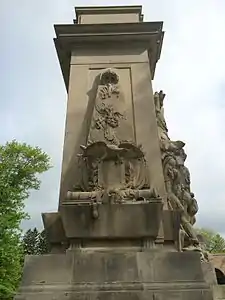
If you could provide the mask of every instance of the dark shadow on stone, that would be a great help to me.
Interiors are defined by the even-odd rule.
[[[225,274],[219,269],[215,268],[216,277],[217,279],[217,283],[220,285],[224,285],[225,283]]]
[[[76,145],[73,145],[74,149],[74,152],[70,160],[69,166],[62,179],[61,178],[60,196],[60,200],[59,207],[60,205],[62,200],[65,199],[65,194],[66,196],[67,191],[73,189],[73,186],[79,186],[80,182],[81,175],[82,169],[80,165],[79,167],[79,162],[77,156],[77,154],[81,152],[80,147],[80,145],[86,145],[87,143],[88,135],[91,123],[92,116],[95,102],[95,95],[97,91],[97,87],[100,79],[99,80],[100,75],[95,78],[92,87],[87,93],[89,99],[88,102],[86,113],[81,127],[81,131]]]

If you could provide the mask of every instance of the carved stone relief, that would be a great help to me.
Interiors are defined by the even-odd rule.
[[[168,130],[164,115],[164,108],[163,106],[165,95],[162,90],[159,92],[155,92],[154,97],[155,108],[157,124],[158,128],[158,134],[160,143],[160,147],[162,152],[171,151],[175,151],[180,148],[184,147],[185,144],[181,141],[171,141],[168,135]]]
[[[113,69],[104,70],[100,76],[100,83],[98,86],[97,94],[95,102],[93,116],[89,138],[89,142],[92,143],[98,141],[104,141],[109,144],[118,145],[120,141],[118,135],[117,130],[120,125],[121,119],[126,120],[125,108],[125,104],[121,95],[119,84],[119,76]]]
[[[191,194],[185,191],[184,187],[181,182],[181,178],[182,174],[180,172],[179,167],[177,163],[176,157],[172,155],[169,155],[164,158],[163,162],[163,166],[165,179],[166,188],[168,196],[169,207],[172,209],[180,210],[181,214],[181,224],[184,230],[188,236],[191,240],[193,245],[199,245],[197,235],[194,230],[191,223],[191,219],[192,215],[187,212],[192,211],[188,208],[196,204],[196,200],[192,196]]]
[[[158,198],[157,192],[151,184],[147,167],[144,153],[140,146],[136,145],[134,141],[129,140],[129,132],[133,132],[132,127],[126,117],[126,111],[125,100],[123,97],[119,83],[119,77],[116,71],[111,69],[106,69],[100,74],[94,106],[88,140],[86,145],[80,145],[81,153],[79,154],[80,168],[82,174],[80,185],[75,187],[72,191],[68,192],[68,199],[73,200],[100,203],[118,203],[140,201],[147,201],[152,198]],[[96,205],[93,205],[94,211],[94,215],[97,216]]]
[[[155,107],[157,122],[159,139],[161,151],[163,169],[168,201],[168,207],[172,210],[179,210],[181,213],[180,245],[180,250],[186,251],[190,250],[199,251],[202,253],[202,258],[208,257],[200,247],[196,231],[193,227],[196,221],[195,215],[198,211],[198,205],[194,195],[191,191],[190,184],[190,173],[188,169],[185,165],[185,161],[187,156],[183,148],[185,143],[181,141],[171,141],[168,134],[168,130],[164,115],[163,100],[164,102],[165,94],[161,91],[154,94]]]
[[[89,191],[88,192],[98,191],[107,192],[111,202],[120,202],[134,200],[147,199],[153,197],[157,197],[157,192],[152,188],[151,190],[150,186],[144,154],[140,147],[128,142],[121,142],[118,146],[112,145],[108,145],[105,143],[100,141],[87,146],[88,147],[82,146],[83,152],[82,156],[87,166],[86,189],[81,192]]]

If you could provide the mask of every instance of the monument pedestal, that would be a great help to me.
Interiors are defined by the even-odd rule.
[[[20,300],[84,300],[89,299],[98,300],[132,300],[179,300],[211,300],[213,299],[210,287],[205,280],[200,261],[199,253],[191,252],[169,252],[161,250],[139,251],[123,251],[111,249],[110,251],[85,249],[77,251],[69,250],[64,254],[54,254],[39,256],[30,256],[26,257],[22,284],[15,299]]]
[[[58,228],[63,225],[66,238],[71,246],[65,251],[61,249],[61,253],[37,256],[26,256],[21,286],[15,299],[20,300],[84,300],[88,299],[111,300],[173,300],[177,299],[188,300],[213,300],[209,282],[204,274],[207,267],[201,264],[199,252],[177,252],[175,242],[179,232],[179,215],[171,211],[162,211],[162,199],[152,199],[148,203],[136,204],[115,204],[111,205],[101,204],[98,209],[99,214],[98,219],[92,219],[91,205],[75,205],[69,204],[65,205],[58,215],[52,214],[44,214],[44,220],[46,231],[50,241],[57,243],[57,238],[62,241],[62,236],[57,236]],[[160,220],[163,220],[164,228],[164,246],[160,249],[155,242],[160,225]]]

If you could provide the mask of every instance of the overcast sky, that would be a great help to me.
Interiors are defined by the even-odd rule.
[[[51,156],[54,168],[42,176],[42,183],[40,191],[33,193],[27,203],[26,208],[32,218],[23,225],[27,228],[42,225],[40,212],[53,211],[57,209],[64,129],[66,102],[66,92],[59,65],[53,43],[54,33],[53,24],[60,24],[71,23],[75,17],[74,12],[74,6],[97,5],[114,5],[143,4],[144,21],[164,21],[165,36],[163,45],[161,58],[157,65],[153,86],[154,90],[163,89],[166,94],[165,105],[165,113],[171,139],[180,139],[186,141],[186,151],[188,155],[187,165],[191,171],[192,188],[198,201],[200,208],[198,215],[198,225],[211,228],[225,235],[225,99],[225,0],[169,0],[117,1],[109,1],[35,0],[0,0],[0,136],[0,144],[13,139],[42,147]]]

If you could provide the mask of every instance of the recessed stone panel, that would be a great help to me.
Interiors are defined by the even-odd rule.
[[[109,252],[111,253],[100,252],[92,253],[89,251],[86,253],[75,253],[74,255],[73,278],[73,282],[101,283],[102,284],[109,282],[135,282],[139,281],[138,274],[136,259],[136,253],[117,253]]]
[[[62,206],[61,210],[62,220],[67,238],[105,238],[109,239],[116,238],[131,238],[156,237],[158,233],[162,208],[162,202],[159,200],[151,203],[139,204],[126,204],[122,205],[118,204],[111,205],[103,204],[98,206],[99,218],[97,219],[92,219],[91,206],[73,205],[68,205]]]

